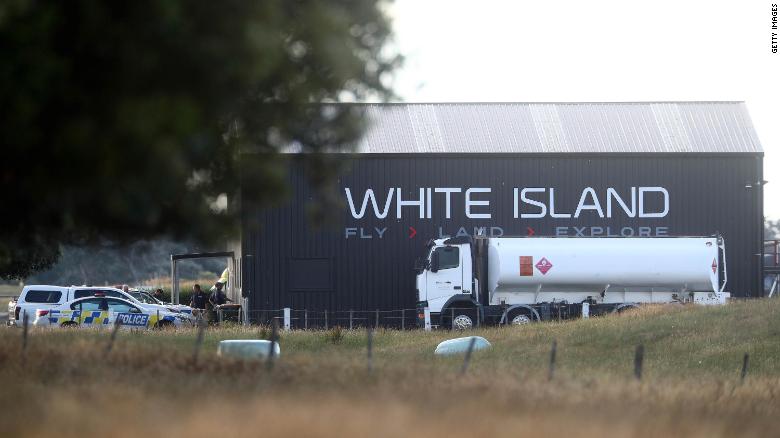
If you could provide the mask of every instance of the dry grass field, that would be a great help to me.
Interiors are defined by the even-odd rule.
[[[379,331],[375,334],[373,374],[366,371],[365,331],[344,331],[340,339],[331,331],[299,331],[281,334],[282,355],[270,371],[264,362],[225,359],[215,356],[218,340],[268,336],[267,328],[230,328],[208,329],[198,362],[192,360],[196,331],[121,332],[110,354],[106,351],[111,333],[86,330],[32,331],[23,354],[20,329],[0,329],[0,428],[11,436],[379,436],[533,436],[556,435],[597,436],[777,436],[780,424],[780,300],[758,300],[721,307],[657,307],[626,314],[581,321],[537,324],[525,327],[487,328],[473,331],[493,342],[493,349],[476,352],[465,375],[460,375],[462,357],[438,358],[431,354],[438,342],[456,335],[449,332]],[[633,378],[633,356],[637,343],[646,347],[643,380]],[[552,382],[546,379],[551,341],[558,341],[557,369]],[[747,379],[740,381],[743,353],[751,355]]]

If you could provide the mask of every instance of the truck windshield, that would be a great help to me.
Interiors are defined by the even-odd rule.
[[[459,266],[459,249],[456,247],[444,246],[446,247],[438,247],[434,249],[438,255],[439,261],[439,270],[446,269],[455,268]]]

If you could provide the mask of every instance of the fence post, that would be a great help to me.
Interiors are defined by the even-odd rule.
[[[643,366],[644,346],[641,344],[636,347],[634,366],[634,375],[637,380],[641,380],[642,376]]]
[[[582,305],[581,309],[581,313],[582,319],[589,319],[589,308],[590,304],[587,302],[583,302]]]
[[[328,328],[328,312],[327,308],[324,312],[324,317],[325,327],[324,327],[326,331]]]
[[[402,309],[401,312],[401,330],[404,331],[405,329],[405,309]]]
[[[110,339],[106,349],[105,356],[108,357],[108,356],[112,350],[114,344],[116,339],[118,330],[121,324],[121,319],[118,317],[116,317]]]
[[[429,307],[425,307],[424,310],[424,330],[427,331],[431,331],[431,324],[430,311]]]
[[[473,349],[476,341],[476,337],[471,337],[468,349],[464,358],[464,360],[461,371],[460,375],[465,375],[466,372],[468,368]]]
[[[283,310],[284,324],[284,330],[288,332],[291,328],[291,310],[289,307],[285,307]]]
[[[268,358],[266,364],[269,371],[273,369],[274,364],[275,350],[275,346],[277,341],[278,333],[278,319],[273,319],[270,347],[270,352],[269,350]]]
[[[367,368],[368,374],[371,374],[373,366],[372,361],[372,350],[373,332],[372,328],[367,326]]]
[[[193,363],[197,365],[199,355],[199,351],[203,342],[204,338],[204,334],[205,328],[207,324],[204,318],[200,318],[198,325],[198,332],[194,348],[193,357]]]
[[[307,309],[304,309],[304,329],[307,330],[308,328],[308,313]]]
[[[27,311],[27,309],[23,309],[23,325],[22,348],[22,352],[25,357],[28,343],[29,318]]]
[[[453,329],[455,328],[454,321],[454,307],[452,307],[450,308],[451,314],[451,318],[450,323],[451,327],[449,328]]]
[[[740,376],[740,384],[744,383],[748,370],[749,362],[749,354],[745,353],[743,357],[743,364]]]
[[[379,309],[376,309],[375,318],[375,323],[374,327],[377,328],[379,327]]]
[[[352,330],[353,328],[353,310],[350,310],[349,313],[349,329]]]
[[[549,367],[548,372],[548,381],[551,381],[553,379],[554,375],[556,359],[557,349],[557,341],[553,339],[550,355]]]

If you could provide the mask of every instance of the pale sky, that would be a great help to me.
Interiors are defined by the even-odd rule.
[[[637,101],[738,100],[746,103],[765,153],[764,178],[770,182],[765,188],[765,217],[780,219],[780,127],[776,121],[777,108],[780,103],[780,53],[771,53],[771,1],[668,1],[641,2],[593,0],[589,1],[397,0],[391,9],[397,47],[406,58],[405,67],[396,75],[394,88],[404,102],[434,102]]]

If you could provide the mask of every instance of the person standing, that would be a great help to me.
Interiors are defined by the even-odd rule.
[[[202,290],[199,284],[195,284],[192,289],[192,293],[190,303],[190,307],[194,308],[193,314],[197,316],[204,316],[205,314],[206,306],[208,302],[208,297],[206,293]]]
[[[221,305],[226,304],[226,302],[231,301],[226,295],[223,291],[224,284],[220,282],[216,282],[214,286],[213,291],[209,297],[209,302],[214,313],[212,316],[212,320],[216,316],[216,312],[219,312]]]
[[[218,282],[214,284],[214,290],[209,297],[209,301],[215,308],[220,305],[226,304],[226,302],[231,301],[226,295],[223,291],[224,283]]]

